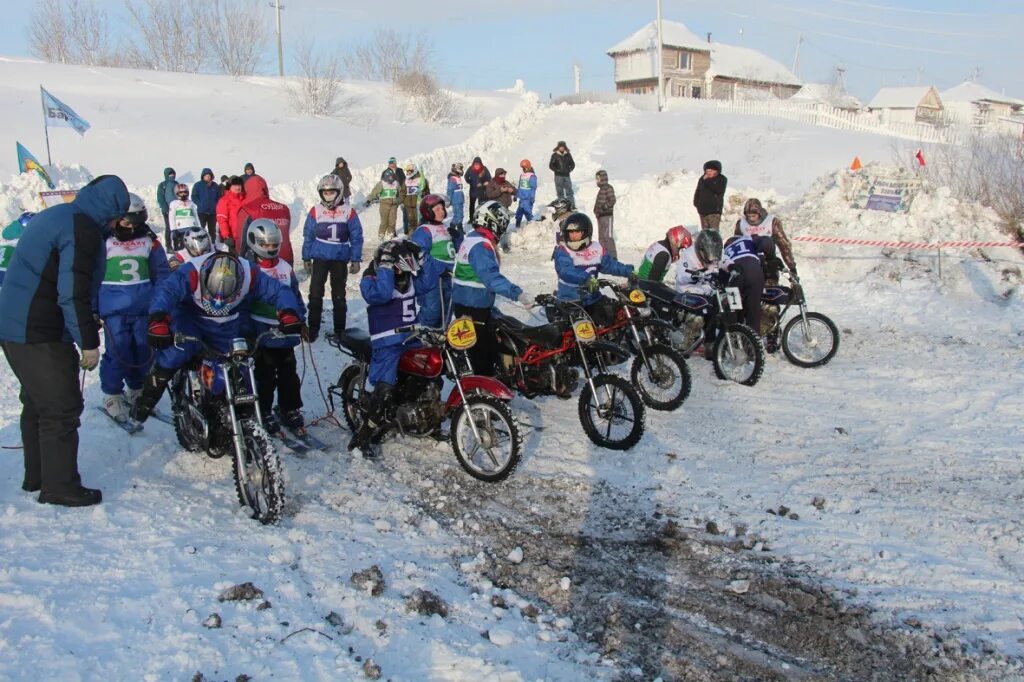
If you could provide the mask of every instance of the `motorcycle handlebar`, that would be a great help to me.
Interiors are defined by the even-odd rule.
[[[186,343],[198,343],[202,348],[204,353],[211,356],[222,357],[230,357],[234,351],[223,352],[209,346],[203,338],[178,332],[174,334],[173,339],[174,345],[179,348]],[[252,345],[252,349],[257,349],[265,338],[277,339],[289,338],[291,337],[300,338],[297,334],[291,335],[285,334],[277,329],[270,329],[258,335]],[[249,349],[247,341],[247,354],[251,354],[253,351]]]

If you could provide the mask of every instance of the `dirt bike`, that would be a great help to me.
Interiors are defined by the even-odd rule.
[[[644,430],[645,410],[643,402],[635,388],[625,380],[608,372],[608,367],[627,361],[631,353],[620,345],[598,338],[593,320],[579,304],[562,301],[547,293],[535,298],[537,305],[555,308],[559,312],[554,321],[538,326],[529,326],[513,318],[497,313],[493,315],[498,345],[497,374],[505,383],[529,398],[544,394],[567,399],[573,395],[579,383],[581,369],[585,384],[579,398],[578,413],[583,430],[591,441],[602,447],[615,450],[627,450],[639,442]]]
[[[253,368],[253,354],[264,337],[283,337],[278,330],[270,330],[260,335],[251,348],[245,338],[234,338],[227,353],[209,347],[201,338],[178,333],[173,336],[176,347],[191,342],[201,345],[202,351],[191,363],[177,372],[170,383],[174,428],[180,444],[189,451],[204,451],[213,459],[231,453],[233,474],[239,502],[251,512],[251,517],[265,524],[275,524],[280,518],[285,501],[280,460],[262,426],[263,420],[257,398]]]
[[[405,343],[420,340],[423,345],[411,347],[402,354],[394,393],[396,400],[386,411],[384,430],[416,437],[428,437],[439,433],[443,421],[450,419],[449,442],[461,466],[473,477],[486,482],[498,482],[508,477],[520,462],[522,438],[518,422],[506,403],[513,398],[512,392],[497,379],[474,374],[465,352],[476,343],[475,325],[467,317],[453,320],[447,330],[415,325],[397,330],[411,333]],[[365,385],[372,353],[370,336],[362,329],[350,328],[343,333],[328,336],[328,342],[356,361],[343,370],[337,382],[327,389],[333,410],[335,397],[340,401],[347,424],[355,435],[365,419],[368,408]],[[443,375],[455,384],[447,397],[442,400]]]
[[[785,271],[789,277],[791,286],[772,285],[766,286],[762,295],[762,326],[768,352],[774,352],[778,349],[781,336],[781,347],[787,359],[797,366],[807,368],[823,366],[835,356],[839,348],[840,340],[838,329],[832,320],[823,314],[815,312],[808,312],[803,288],[798,278],[791,271]],[[798,309],[796,316],[784,323],[787,312],[794,306]]]
[[[706,357],[710,352],[717,378],[751,386],[755,385],[762,375],[765,364],[765,350],[761,339],[755,331],[739,320],[738,313],[743,310],[739,289],[730,286],[715,272],[686,270],[699,282],[708,285],[709,294],[679,293],[661,283],[641,280],[637,285],[650,299],[652,312],[658,317],[669,322],[676,329],[663,338],[669,345],[689,358],[702,345]],[[712,334],[711,345],[705,335],[705,328]]]
[[[635,356],[630,369],[630,379],[645,404],[654,410],[669,411],[677,409],[689,395],[691,387],[691,376],[685,359],[679,351],[660,341],[672,328],[671,324],[653,316],[645,294],[631,285],[601,279],[597,281],[601,287],[612,291],[614,298],[604,297],[595,305],[605,311],[601,320],[595,319],[597,335],[631,350]],[[659,334],[651,330],[657,327],[661,328]],[[549,321],[558,315],[549,313]]]

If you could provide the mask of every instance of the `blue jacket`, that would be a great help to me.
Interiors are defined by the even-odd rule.
[[[220,187],[213,175],[211,168],[203,168],[201,178],[207,174],[211,174],[212,180],[208,183],[201,179],[194,184],[192,188],[191,197],[192,201],[196,203],[198,212],[208,214],[216,214],[216,210],[217,204],[220,198]]]
[[[410,325],[418,321],[416,299],[424,296],[437,298],[437,290],[442,274],[448,269],[445,264],[427,255],[424,259],[423,265],[413,281],[410,293],[404,294],[396,290],[394,273],[391,268],[377,269],[373,262],[367,267],[360,282],[360,291],[364,300],[367,304],[367,317],[373,348],[383,348],[403,344],[409,333],[384,334],[377,336],[381,332],[395,327]]]
[[[261,334],[277,326],[276,322],[270,323],[266,319],[276,317],[276,310],[272,305],[254,302],[248,311],[249,317],[246,336],[257,337]],[[272,278],[276,277],[281,284],[289,287],[296,297],[299,306],[296,310],[301,317],[305,318],[306,310],[294,271],[286,261],[280,260],[274,266],[270,267],[270,274],[264,268],[263,272]],[[262,347],[273,348],[290,348],[299,345],[301,340],[293,337],[279,338],[268,338],[262,342]],[[287,273],[287,283],[282,279]],[[279,276],[275,270],[281,273]]]
[[[449,174],[446,191],[448,200],[454,210],[459,209],[460,214],[465,202],[464,183],[462,177]]]
[[[175,171],[172,168],[168,167],[164,169],[164,180],[157,185],[156,196],[162,214],[166,215],[169,209],[170,202],[177,198],[173,192],[178,180],[169,178],[170,174]]]
[[[320,203],[315,204],[308,212],[304,225],[302,255],[302,260],[353,261],[362,261],[363,231],[356,211],[347,202],[338,205],[333,209],[327,209]]]
[[[118,176],[104,175],[95,179],[79,191],[74,201],[45,209],[32,219],[32,229],[25,231],[16,247],[0,291],[0,340],[22,343],[39,343],[72,340],[83,349],[94,349],[99,347],[99,331],[93,316],[92,304],[105,270],[105,239],[108,223],[126,213],[130,202],[128,189]]]
[[[525,173],[521,174],[517,190],[517,195],[521,206],[525,204],[532,208],[535,199],[538,181],[535,173],[531,172],[529,177],[525,177]]]
[[[94,308],[103,320],[110,316],[145,316],[148,312],[149,303],[158,284],[171,274],[166,252],[147,227],[137,236],[127,242],[120,242],[111,236],[105,244],[107,256],[103,282],[100,286]],[[134,251],[129,257],[125,257],[119,252]],[[145,261],[140,263],[140,257],[145,253]]]
[[[591,277],[599,277],[602,273],[626,278],[635,271],[632,265],[625,265],[608,255],[598,241],[592,241],[588,247],[578,252],[573,252],[564,245],[557,246],[554,253],[554,260],[558,281],[557,297],[562,300],[571,301],[581,301],[579,285]],[[582,304],[589,305],[601,298],[599,291],[582,297]]]
[[[452,297],[452,303],[477,308],[491,308],[495,300],[495,294],[499,294],[512,300],[517,300],[523,292],[522,288],[514,284],[500,273],[499,257],[495,249],[495,241],[490,231],[476,228],[467,236],[457,258]],[[466,284],[472,281],[478,285]]]

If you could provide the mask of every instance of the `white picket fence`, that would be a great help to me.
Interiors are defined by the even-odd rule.
[[[711,111],[780,118],[808,124],[844,130],[882,135],[911,140],[922,143],[961,144],[968,133],[962,127],[950,126],[939,127],[926,124],[898,122],[883,122],[874,114],[847,111],[818,104],[802,104],[789,102],[785,100],[732,100],[669,98],[667,104],[668,110],[683,111]],[[569,96],[553,99],[552,104],[580,104],[590,102],[611,103],[622,100],[627,101],[641,109],[651,111],[656,110],[656,98],[652,95],[637,95],[607,92],[596,92]]]

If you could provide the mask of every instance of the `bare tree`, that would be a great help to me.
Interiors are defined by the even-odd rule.
[[[125,0],[125,4],[137,34],[141,40],[128,43],[126,51],[129,63],[133,66],[175,72],[199,72],[206,61],[204,35],[206,14],[203,0],[178,0],[171,2],[164,0]]]
[[[461,110],[458,100],[447,90],[441,88],[436,78],[428,73],[415,71],[402,74],[394,82],[395,91],[409,99],[419,118],[427,122],[440,123],[449,123],[459,118]]]
[[[289,87],[293,108],[300,113],[313,116],[329,116],[335,113],[341,86],[339,81],[340,63],[336,56],[327,56],[317,53],[314,41],[310,39],[298,40],[294,54],[299,66],[300,75],[297,84]]]
[[[259,0],[208,0],[205,9],[205,37],[209,49],[212,66],[218,71],[235,76],[248,76],[254,73],[261,60],[261,56],[268,43],[269,29],[259,12],[255,11],[260,4]]]
[[[389,29],[376,29],[368,41],[355,47],[344,59],[345,70],[350,77],[361,79],[390,82],[394,83],[398,78],[415,73],[433,73],[434,49],[432,44],[425,35],[406,36]]]
[[[32,55],[47,62],[58,63],[71,63],[70,42],[68,38],[68,21],[66,17],[62,0],[41,0],[33,10],[30,21],[30,47]]]
[[[119,61],[118,53],[111,48],[107,15],[90,0],[42,0],[33,11],[30,23],[30,35],[33,55],[50,62],[94,65],[117,65]]]

